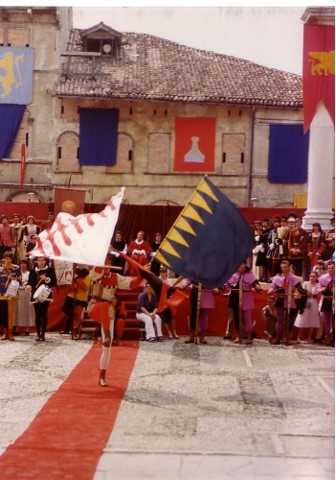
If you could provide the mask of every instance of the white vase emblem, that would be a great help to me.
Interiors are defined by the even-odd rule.
[[[192,137],[191,138],[192,146],[190,150],[185,154],[184,158],[184,162],[189,163],[204,163],[205,159],[205,157],[199,149],[198,145],[199,137],[195,136],[194,136]]]

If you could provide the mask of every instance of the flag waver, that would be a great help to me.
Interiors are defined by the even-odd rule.
[[[248,257],[254,245],[252,229],[236,207],[208,178],[204,177],[161,244],[155,256],[157,260],[178,274],[189,278],[211,288],[215,288],[223,284],[236,270],[242,261]]]
[[[122,187],[119,193],[112,197],[110,201],[106,205],[105,209],[98,213],[88,214],[82,214],[75,217],[65,212],[60,212],[57,216],[52,226],[49,230],[43,230],[37,237],[36,247],[30,251],[30,255],[34,257],[43,256],[59,260],[82,264],[98,266],[103,266],[113,233],[118,219],[120,206],[124,195],[125,187]]]

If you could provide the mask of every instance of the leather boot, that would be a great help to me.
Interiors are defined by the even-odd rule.
[[[73,328],[72,333],[72,340],[78,340],[78,328]]]
[[[7,340],[9,339],[8,334],[8,328],[4,328],[3,330],[3,334],[1,338],[1,340]]]
[[[205,344],[209,343],[205,340],[204,336],[205,334],[205,331],[200,331],[199,338],[201,344]]]
[[[100,370],[100,375],[98,384],[103,387],[106,387],[107,385],[106,380],[105,382],[105,378],[106,370]]]
[[[110,347],[111,343],[111,339],[110,330],[104,330],[104,337],[105,337],[103,342],[103,346],[108,347]]]
[[[195,337],[194,333],[191,333],[188,339],[186,340],[185,341],[186,344],[190,344],[195,343]]]
[[[15,340],[13,336],[13,328],[8,328],[8,338],[10,341],[14,341]]]

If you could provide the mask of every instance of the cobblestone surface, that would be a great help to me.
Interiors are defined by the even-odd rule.
[[[334,350],[320,345],[270,346],[266,341],[255,340],[253,346],[238,345],[214,337],[208,339],[209,345],[186,345],[183,339],[153,344],[141,342],[137,360],[113,430],[97,468],[95,480],[117,479],[140,480],[161,478],[159,480],[232,479],[330,480],[334,478],[334,391],[335,387],[334,364]],[[73,342],[66,336],[49,333],[45,344],[35,342],[33,337],[21,337],[15,342],[0,342],[0,389],[0,453],[21,435],[48,399],[57,389],[92,346],[92,341]]]
[[[93,345],[91,341],[72,342],[68,336],[62,336],[56,333],[46,335],[46,342],[34,342],[34,334],[27,337],[18,337],[16,342],[0,342],[0,418],[1,422],[0,435],[0,453],[23,433],[51,395],[55,392],[73,369]]]
[[[209,338],[209,345],[186,345],[181,342],[165,342],[160,345],[143,344],[125,397],[122,403],[119,415],[108,445],[113,450],[184,452],[190,453],[206,451],[210,453],[268,456],[276,455],[280,449],[287,457],[299,457],[303,455],[311,457],[334,457],[334,398],[317,379],[322,378],[334,390],[334,350],[315,346],[273,347],[262,341],[255,341],[252,347],[241,346]]]

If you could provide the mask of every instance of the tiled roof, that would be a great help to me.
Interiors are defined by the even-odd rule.
[[[122,33],[120,55],[118,59],[105,56],[88,56],[82,53],[82,42],[79,29],[72,29],[70,35],[67,50],[69,55],[64,58],[59,82],[55,90],[56,95],[63,97],[80,97],[166,101],[172,102],[237,104],[282,107],[302,107],[302,78],[297,75],[258,65],[252,62],[235,57],[187,47],[152,35],[135,33]]]

